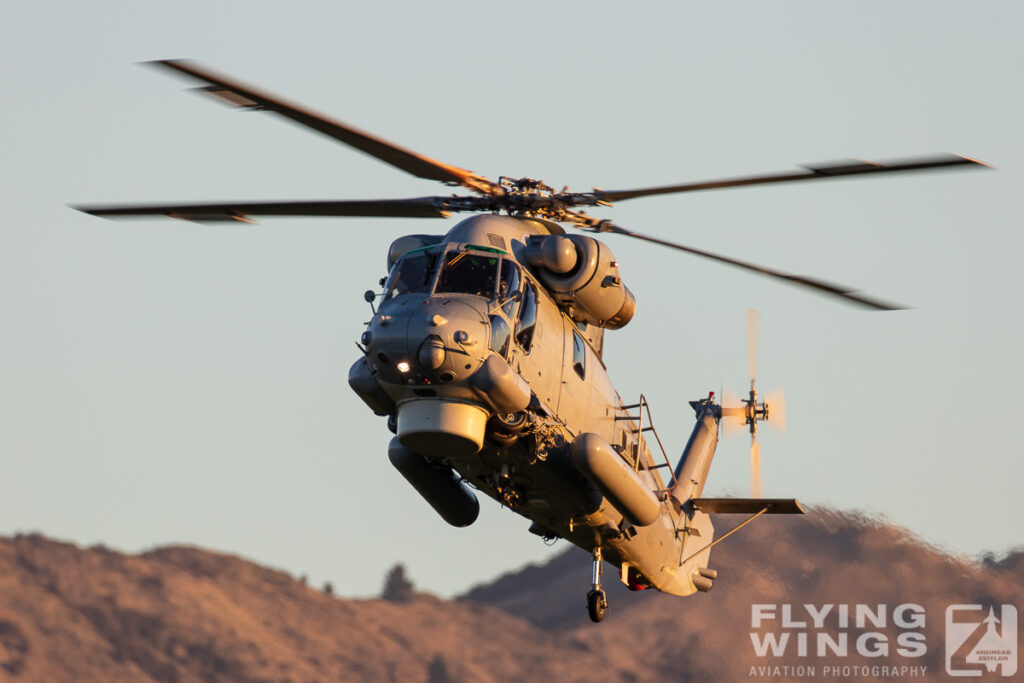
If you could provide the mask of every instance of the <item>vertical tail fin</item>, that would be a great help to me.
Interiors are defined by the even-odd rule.
[[[715,403],[713,394],[707,398],[689,402],[697,414],[697,421],[678,464],[675,469],[675,483],[670,494],[681,505],[690,499],[701,495],[718,442],[718,424],[721,417],[721,407]]]

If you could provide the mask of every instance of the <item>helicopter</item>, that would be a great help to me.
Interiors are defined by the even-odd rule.
[[[880,163],[857,160],[807,166],[795,171],[623,190],[560,191],[541,180],[500,176],[497,181],[419,154],[187,60],[162,60],[146,63],[204,83],[196,90],[237,108],[272,112],[418,177],[469,190],[472,194],[393,199],[75,206],[81,212],[108,218],[163,216],[198,222],[253,221],[254,217],[293,216],[444,218],[457,213],[473,213],[443,234],[409,234],[393,241],[386,253],[386,276],[364,294],[373,314],[356,345],[360,352],[349,373],[349,386],[394,434],[387,449],[390,462],[446,523],[460,528],[474,523],[479,513],[478,491],[531,521],[530,532],[550,541],[562,538],[592,554],[593,572],[586,610],[594,623],[603,620],[609,604],[602,583],[606,563],[630,590],[654,589],[680,597],[711,590],[718,575],[710,566],[710,548],[763,514],[802,514],[799,501],[760,496],[758,424],[779,419],[783,403],[758,396],[754,375],[756,317],[748,317],[750,388],[744,400],[719,402],[713,391],[690,403],[697,420],[680,458],[673,466],[652,423],[647,399],[625,404],[613,386],[603,359],[605,331],[621,329],[633,319],[637,305],[610,247],[592,235],[613,234],[643,240],[779,280],[872,310],[896,310],[899,306],[820,279],[795,275],[634,231],[584,211],[639,197],[756,185],[830,179],[858,175],[988,166],[964,156],[942,155]],[[722,426],[732,423],[751,433],[752,498],[702,497]],[[712,515],[746,515],[744,521],[716,539]],[[654,436],[662,457],[657,461],[647,435]]]

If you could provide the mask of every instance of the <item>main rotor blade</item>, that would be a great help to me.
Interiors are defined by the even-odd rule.
[[[754,264],[727,257],[626,229],[606,221],[595,221],[594,231],[609,232],[625,235],[707,258],[767,276],[787,281],[793,284],[813,289],[871,309],[882,310],[899,310],[905,307],[856,294],[855,291],[832,283],[803,276],[793,275]]]
[[[698,182],[676,185],[615,191],[595,190],[593,194],[601,200],[612,202],[639,197],[664,194],[678,193],[752,185],[824,179],[853,175],[894,172],[918,171],[957,166],[968,166],[980,168],[992,168],[987,164],[970,158],[952,154],[921,158],[897,160],[883,164],[859,160],[839,161],[821,165],[803,167],[805,171],[785,172]]]
[[[452,185],[460,185],[487,195],[503,195],[501,187],[484,177],[462,168],[446,164],[408,150],[358,129],[225,76],[187,60],[160,60],[146,63],[181,72],[211,84],[202,89],[208,94],[237,107],[271,111],[319,132],[418,177],[439,181]]]
[[[373,217],[426,218],[446,217],[449,213],[445,209],[445,197],[424,197],[410,199],[372,200],[248,202],[203,204],[131,205],[94,206],[73,206],[72,208],[92,215],[110,218],[161,216],[204,222],[235,220],[249,223],[248,216],[350,216]]]

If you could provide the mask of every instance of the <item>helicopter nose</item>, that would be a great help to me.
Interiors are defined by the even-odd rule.
[[[478,368],[482,357],[487,355],[488,322],[486,315],[472,302],[433,297],[424,301],[411,318],[407,330],[407,347],[411,358],[415,360],[417,368],[427,379],[444,384],[456,383],[467,378]]]
[[[426,384],[439,389],[441,385],[459,385],[475,372],[488,354],[487,343],[489,332],[486,303],[439,297],[414,298],[402,297],[383,305],[362,336],[361,341],[366,352],[367,363],[383,382],[410,387]]]
[[[417,360],[422,367],[429,370],[435,371],[442,367],[445,362],[447,354],[444,342],[441,337],[435,334],[431,334],[422,342],[417,353]]]
[[[439,297],[423,300],[411,318],[407,330],[407,347],[416,366],[410,374],[416,379],[407,386],[408,398],[397,402],[397,439],[405,448],[433,457],[464,457],[478,452],[482,446],[486,422],[491,412],[471,385],[471,379],[489,353],[487,342],[489,332],[486,302]]]

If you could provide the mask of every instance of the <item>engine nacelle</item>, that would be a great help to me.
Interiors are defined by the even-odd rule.
[[[576,321],[612,329],[619,329],[629,322],[635,311],[636,303],[633,296],[622,282],[617,261],[609,248],[594,238],[580,235],[562,236],[531,237],[526,254],[526,259],[540,280],[559,304]]]

